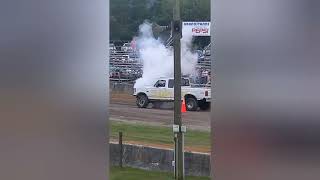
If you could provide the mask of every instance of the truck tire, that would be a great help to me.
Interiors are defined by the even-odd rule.
[[[198,107],[198,103],[196,99],[193,97],[187,97],[186,100],[186,107],[187,111],[197,111]]]
[[[208,102],[203,102],[199,104],[200,109],[203,110],[208,110],[210,107],[210,103]]]
[[[148,106],[149,102],[149,101],[148,97],[144,94],[141,94],[137,95],[136,103],[139,108],[146,108]]]

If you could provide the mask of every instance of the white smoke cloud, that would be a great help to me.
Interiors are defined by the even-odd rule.
[[[154,84],[155,80],[161,77],[174,77],[174,66],[173,49],[166,48],[164,44],[158,39],[153,36],[152,27],[152,23],[146,22],[139,26],[139,35],[136,40],[139,51],[141,61],[143,65],[143,73],[142,77],[136,81],[135,87],[138,87],[152,85]],[[181,66],[183,75],[195,74],[195,69],[197,62],[197,54],[191,52],[192,39],[192,35],[190,34],[183,33],[184,35],[181,41]]]

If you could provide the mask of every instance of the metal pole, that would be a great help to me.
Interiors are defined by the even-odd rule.
[[[174,124],[179,126],[179,131],[177,134],[177,139],[175,147],[175,160],[176,176],[177,174],[176,179],[180,180],[184,180],[184,169],[183,156],[184,158],[182,140],[181,124],[182,126],[181,117],[181,43],[180,41],[182,37],[181,30],[180,7],[180,0],[175,0],[174,10],[173,13],[172,32],[174,43],[174,98]]]
[[[119,154],[120,152],[119,159],[119,165],[121,169],[123,166],[123,149],[122,136],[122,132],[119,132],[119,152],[120,150]]]
[[[178,178],[177,177],[177,170],[176,163],[177,159],[176,152],[177,146],[176,148],[177,144],[177,137],[175,132],[174,134],[174,150],[175,148],[174,153],[174,179]]]

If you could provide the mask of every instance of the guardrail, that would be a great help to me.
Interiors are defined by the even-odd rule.
[[[172,149],[165,149],[159,148],[140,145],[131,144],[123,143],[123,136],[122,132],[119,132],[119,138],[118,143],[110,142],[110,163],[117,166],[124,167],[124,166],[144,169],[162,171],[173,172],[172,162],[174,158],[174,153]],[[190,152],[184,152],[185,162],[185,167],[186,175],[201,176],[210,176],[210,154],[206,153]]]

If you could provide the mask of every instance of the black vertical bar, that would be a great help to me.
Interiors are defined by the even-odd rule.
[[[178,172],[176,164],[177,160],[177,151],[176,153],[177,147],[177,138],[175,133],[174,136],[174,177],[176,180],[177,176],[177,170]]]
[[[122,136],[122,132],[119,132],[119,146],[120,152],[119,161],[119,165],[122,169],[123,165],[123,149]]]

